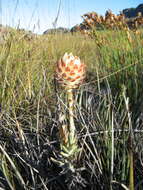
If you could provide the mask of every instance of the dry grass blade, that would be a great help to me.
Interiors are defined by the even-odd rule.
[[[0,150],[1,150],[3,154],[9,162],[16,175],[18,180],[19,180],[20,184],[22,184],[23,187],[26,188],[26,185],[21,175],[16,167],[14,163],[7,153],[1,145],[0,146]]]

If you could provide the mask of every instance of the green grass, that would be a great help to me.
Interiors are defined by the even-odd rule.
[[[125,31],[93,31],[91,38],[78,34],[61,34],[36,36],[31,39],[26,38],[23,32],[13,30],[7,37],[4,43],[0,45],[0,105],[1,109],[0,116],[0,185],[1,189],[40,189],[60,190],[75,189],[103,189],[108,190],[135,189],[142,190],[143,184],[143,149],[142,145],[143,141],[142,119],[143,109],[143,105],[142,101],[143,97],[143,30],[138,36],[131,31],[132,43],[128,39]],[[75,97],[77,101],[75,106],[76,116],[75,120],[78,138],[78,144],[81,150],[77,158],[73,164],[75,168],[75,173],[69,173],[50,159],[58,160],[62,159],[59,155],[59,143],[58,128],[60,124],[58,120],[58,116],[61,109],[67,110],[61,100],[62,95],[62,91],[55,91],[54,73],[56,62],[65,52],[71,52],[81,58],[87,66],[87,77],[85,82],[79,90],[76,90]]]

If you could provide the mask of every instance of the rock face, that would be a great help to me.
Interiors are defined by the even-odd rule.
[[[42,33],[44,34],[48,34],[61,33],[68,33],[70,30],[66,28],[60,27],[55,29],[54,28],[50,29],[47,30]]]
[[[91,29],[86,25],[82,23],[78,24],[72,27],[70,31],[71,32],[73,33],[74,32],[86,30],[87,30]]]
[[[123,15],[124,13],[125,17],[129,18],[136,17],[138,14],[138,12],[141,12],[143,16],[143,4],[138,5],[136,8],[128,8],[123,10]]]

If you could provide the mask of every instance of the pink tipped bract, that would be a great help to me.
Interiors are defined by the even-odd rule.
[[[57,62],[56,73],[56,78],[59,83],[64,87],[68,89],[71,89],[76,88],[83,83],[83,81],[85,77],[86,72],[85,71],[85,66],[84,62],[81,61],[79,57],[75,56],[74,57],[72,53],[69,54],[65,53],[63,57]]]

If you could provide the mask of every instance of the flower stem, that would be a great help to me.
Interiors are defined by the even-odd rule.
[[[69,138],[70,144],[73,144],[75,139],[75,131],[74,116],[74,103],[73,94],[73,90],[72,89],[68,89],[67,92],[68,103],[69,113]]]

